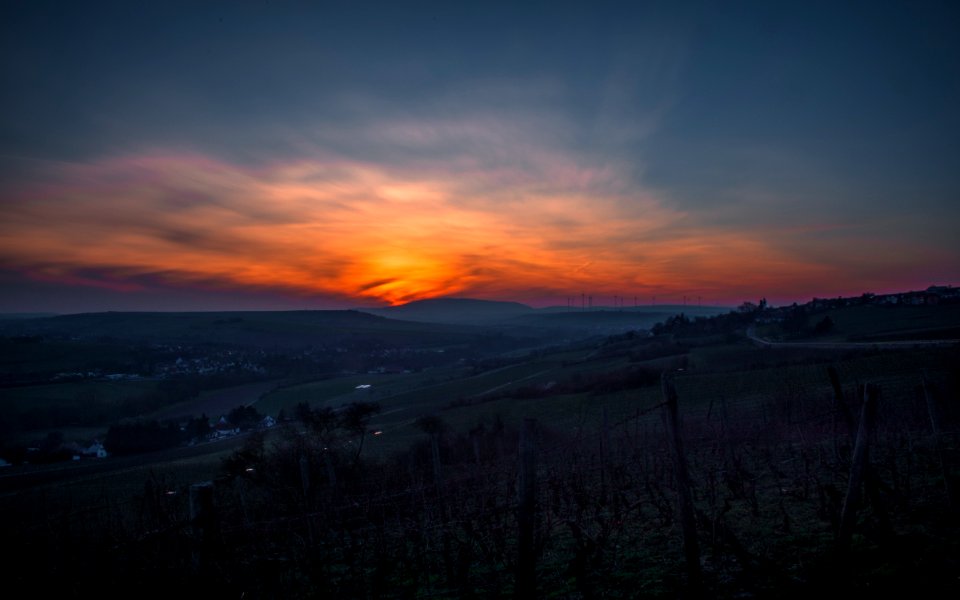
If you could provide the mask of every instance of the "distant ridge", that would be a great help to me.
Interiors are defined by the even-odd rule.
[[[558,307],[536,308],[517,302],[444,297],[421,300],[397,306],[372,309],[359,309],[375,315],[406,321],[452,324],[514,327],[529,327],[579,331],[588,330],[610,333],[623,330],[648,328],[658,322],[684,311],[689,317],[710,316],[731,310],[725,307],[668,305],[629,307],[612,307],[598,306],[586,310],[575,307]]]
[[[398,339],[409,339],[414,346],[417,340],[434,338],[457,339],[482,334],[482,329],[442,323],[406,322],[353,310],[319,310],[315,311],[237,311],[215,312],[116,312],[84,313],[32,319],[0,320],[0,336],[31,335],[78,336],[85,338],[109,338],[140,341],[171,341],[194,343],[220,343],[247,346],[301,346],[341,336],[370,336],[378,339],[387,336]]]
[[[500,321],[535,312],[531,306],[516,302],[444,297],[420,300],[397,306],[372,309],[360,309],[364,312],[393,319],[428,322],[473,324]]]

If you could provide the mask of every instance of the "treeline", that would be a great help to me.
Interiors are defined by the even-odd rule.
[[[170,421],[162,422],[154,420],[140,420],[118,423],[111,426],[108,431],[104,443],[105,450],[115,455],[130,455],[161,450],[188,443],[202,441],[214,432],[215,428],[210,425],[208,417],[204,414],[180,424]],[[236,406],[224,418],[229,427],[247,431],[258,428],[265,417],[252,406]]]
[[[77,387],[72,395],[57,401],[46,401],[17,410],[10,409],[0,414],[0,433],[81,426],[86,427],[104,426],[110,423],[144,414],[150,413],[168,406],[194,399],[204,391],[229,387],[257,380],[261,378],[248,373],[220,373],[208,375],[186,375],[159,381],[150,389],[131,392],[118,401],[99,395],[97,388],[100,382],[90,382],[63,384]]]
[[[724,336],[728,338],[735,335],[751,324],[759,317],[770,312],[764,300],[757,305],[750,303],[745,303],[735,311],[709,317],[696,317],[692,319],[682,313],[673,316],[654,326],[650,332],[655,336],[671,335],[676,338],[689,338],[711,336]],[[796,304],[784,309],[772,309],[778,311],[779,327],[787,335],[824,335],[834,331],[835,325],[830,316],[824,316],[811,324],[812,311],[805,306]]]
[[[111,455],[131,455],[162,450],[207,439],[215,430],[206,414],[181,422],[138,419],[118,422],[110,426],[103,441],[104,448]],[[66,442],[61,431],[51,431],[43,439],[28,443],[0,445],[0,457],[12,464],[30,463],[43,464],[69,460],[74,456],[83,454],[84,448],[76,442]],[[224,418],[231,428],[247,431],[261,427],[264,416],[252,406],[236,406]]]
[[[113,455],[126,455],[150,452],[173,447],[184,441],[185,435],[175,423],[170,422],[163,424],[157,421],[135,421],[135,422],[115,424],[108,430],[103,446]]]
[[[682,313],[669,318],[663,322],[657,324],[651,329],[651,333],[656,336],[671,334],[677,337],[695,337],[717,335],[732,334],[752,323],[761,308],[748,309],[750,310],[736,311],[710,317],[696,317],[692,319]]]

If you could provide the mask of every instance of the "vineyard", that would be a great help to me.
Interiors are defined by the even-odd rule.
[[[951,349],[806,359],[775,365],[758,361],[750,348],[730,347],[727,356],[741,352],[738,368],[663,370],[663,380],[611,392],[558,394],[519,400],[515,392],[459,404],[435,404],[432,416],[413,419],[388,410],[408,398],[385,399],[381,414],[348,426],[320,402],[274,433],[254,435],[225,457],[212,479],[183,483],[155,473],[126,496],[104,488],[102,497],[48,516],[41,525],[6,525],[8,542],[20,548],[11,573],[73,595],[146,588],[159,593],[193,589],[219,597],[559,597],[805,597],[819,592],[887,590],[960,590],[955,575],[960,553],[957,521],[958,429],[956,353]],[[393,432],[411,442],[402,448],[382,438]],[[531,367],[521,371],[525,377],[543,370]]]

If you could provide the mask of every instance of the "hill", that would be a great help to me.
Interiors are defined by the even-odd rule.
[[[117,312],[89,313],[10,321],[0,324],[0,334],[9,336],[36,335],[125,340],[143,342],[211,343],[263,347],[294,347],[308,345],[337,336],[386,338],[393,342],[428,343],[467,338],[482,334],[481,330],[461,326],[457,327],[396,320],[352,310],[324,311],[170,312]]]
[[[463,298],[434,298],[412,302],[398,306],[374,309],[363,309],[368,313],[394,319],[422,322],[471,324],[495,322],[530,313],[534,311],[532,307],[516,302],[483,300]]]
[[[728,312],[729,308],[719,307],[695,307],[675,305],[623,308],[601,307],[586,311],[566,308],[554,307],[539,309],[527,314],[516,316],[508,322],[513,325],[559,329],[576,332],[590,331],[601,334],[614,334],[632,330],[649,329],[675,315],[684,314],[690,317],[708,317]]]
[[[789,599],[816,596],[842,585],[857,588],[925,583],[956,591],[957,533],[949,489],[957,479],[956,351],[949,348],[878,351],[756,347],[720,326],[750,318],[738,312],[709,323],[676,321],[672,330],[654,337],[632,333],[584,340],[516,357],[503,356],[409,373],[359,374],[289,385],[263,394],[253,404],[263,413],[307,414],[307,420],[236,440],[236,451],[228,457],[219,442],[129,460],[113,458],[40,471],[35,465],[13,466],[0,502],[3,529],[18,549],[13,568],[41,580],[64,570],[81,590],[97,589],[107,577],[121,580],[129,572],[182,589],[201,581],[186,568],[198,542],[190,526],[189,498],[197,483],[214,488],[220,536],[215,557],[226,584],[261,595],[308,596],[385,586],[438,597],[454,597],[450,590],[473,588],[491,597],[512,585],[514,573],[502,565],[519,553],[516,491],[525,431],[536,444],[538,529],[550,550],[535,557],[539,584],[569,598],[594,589],[611,596],[648,586],[652,598],[677,598],[685,589],[675,477],[661,373],[673,375],[696,518],[691,528],[703,545],[700,561],[709,598],[765,597],[790,585]],[[869,456],[878,485],[860,506],[852,544],[836,532],[850,475],[857,415],[864,414],[863,382],[882,392]],[[358,430],[339,417],[350,402],[376,402],[379,410]],[[302,548],[284,559],[279,577],[275,548]],[[73,556],[61,551],[66,543],[90,550]],[[941,433],[931,431],[931,414],[936,414]],[[31,392],[33,398],[48,398],[44,389]]]
[[[436,298],[412,302],[400,306],[375,309],[361,309],[365,312],[390,318],[421,322],[502,326],[514,331],[553,331],[565,336],[574,335],[607,334],[639,329],[648,329],[657,323],[677,314],[683,313],[691,317],[708,317],[726,312],[731,309],[725,307],[670,305],[631,307],[595,307],[589,310],[555,306],[543,308],[534,308],[521,303],[460,298]]]

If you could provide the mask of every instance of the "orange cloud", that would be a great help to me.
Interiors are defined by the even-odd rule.
[[[450,294],[520,299],[569,296],[585,290],[596,295],[699,294],[716,299],[785,281],[784,274],[803,280],[831,276],[828,268],[787,258],[766,241],[739,233],[711,231],[643,193],[627,194],[612,170],[580,168],[570,159],[545,152],[528,156],[527,167],[467,165],[447,172],[445,162],[405,171],[372,163],[325,157],[247,169],[199,155],[143,155],[61,167],[47,173],[44,183],[24,183],[4,192],[7,216],[0,225],[0,264],[43,279],[108,286],[135,286],[139,276],[175,285],[272,289],[297,295],[322,295],[396,303]],[[529,175],[529,164],[535,164],[536,176]]]

